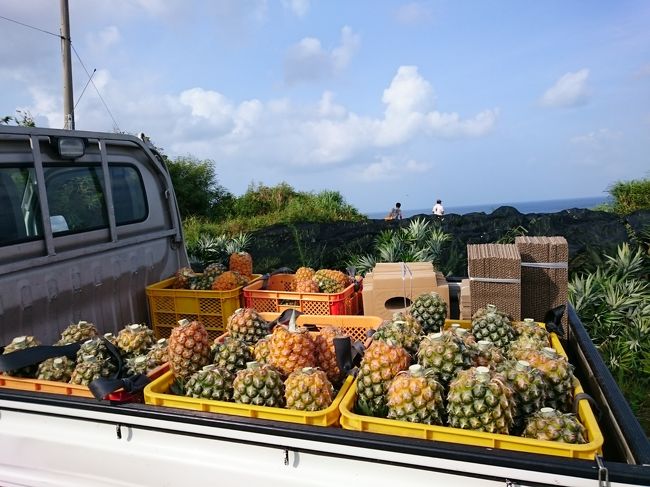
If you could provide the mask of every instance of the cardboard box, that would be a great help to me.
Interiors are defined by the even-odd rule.
[[[364,277],[363,290],[363,306],[365,315],[378,316],[384,319],[391,319],[394,313],[407,310],[411,304],[419,295],[436,291],[447,304],[447,315],[449,319],[449,290],[447,282],[443,274],[435,271],[431,262],[411,262],[409,263],[377,263],[373,270]]]

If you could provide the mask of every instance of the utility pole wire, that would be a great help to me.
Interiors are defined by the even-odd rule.
[[[84,70],[89,78],[88,82],[92,84],[100,99],[111,118],[114,125],[114,129],[119,130],[119,126],[108,106],[102,96],[94,82],[91,75],[88,71],[80,57],[74,45],[71,42],[71,46],[73,51],[81,65]],[[93,73],[94,76],[94,70]]]
[[[75,110],[77,106],[84,94],[93,77],[97,70],[95,68],[92,73],[90,77],[86,83],[77,101],[74,106],[74,108]]]
[[[59,34],[54,33],[19,21],[0,15],[0,19],[3,19],[7,21],[12,22],[25,27],[42,32],[43,33],[51,35],[61,39],[64,37]]]

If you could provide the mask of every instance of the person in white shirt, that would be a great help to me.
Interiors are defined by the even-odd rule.
[[[440,199],[438,199],[436,203],[432,209],[432,213],[437,216],[443,216],[444,214],[444,208]]]

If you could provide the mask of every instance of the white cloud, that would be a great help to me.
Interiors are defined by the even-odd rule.
[[[340,44],[329,51],[325,49],[319,39],[311,37],[305,37],[296,44],[290,47],[285,58],[284,68],[285,72],[285,81],[290,84],[303,81],[310,81],[317,80],[337,74],[347,67],[360,46],[360,36],[354,33],[350,27],[344,26],[341,32]]]
[[[623,134],[617,131],[613,131],[606,128],[601,128],[601,129],[584,134],[575,136],[570,139],[571,142],[575,144],[596,148],[601,147],[604,143],[621,139]]]
[[[88,43],[90,47],[99,50],[107,49],[116,45],[121,41],[121,36],[119,28],[115,24],[104,28],[97,32],[90,32],[88,35]]]
[[[432,9],[429,5],[423,2],[410,2],[399,7],[396,11],[395,16],[398,22],[405,25],[410,25],[429,22],[433,17]]]
[[[294,14],[299,17],[304,17],[310,9],[310,0],[282,0],[282,5],[283,3],[284,8],[290,10]]]
[[[367,182],[388,181],[401,179],[409,175],[414,173],[418,174],[427,172],[431,169],[432,165],[428,163],[423,163],[410,159],[405,162],[400,162],[391,157],[383,156],[376,161],[369,164],[360,171],[358,173],[357,179],[361,181]]]
[[[573,73],[571,72],[565,74],[551,87],[542,95],[541,103],[546,106],[555,107],[571,107],[585,104],[588,100],[589,93],[586,85],[589,74],[589,70],[585,68]]]

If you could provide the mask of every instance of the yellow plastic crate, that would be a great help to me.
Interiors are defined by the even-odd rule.
[[[319,329],[329,326],[333,326],[339,328],[354,341],[359,341],[363,342],[366,338],[366,332],[371,329],[376,329],[382,322],[382,318],[374,316],[352,315],[312,315],[304,314],[299,316],[296,320],[297,325],[301,326],[312,325]],[[261,317],[268,321],[274,321],[281,313],[260,313]]]
[[[526,438],[510,435],[488,433],[442,426],[433,426],[361,415],[354,412],[357,396],[357,385],[356,380],[346,394],[341,403],[341,425],[344,429],[384,434],[468,445],[566,457],[593,460],[596,454],[601,454],[604,439],[592,410],[587,400],[579,400],[578,417],[586,429],[588,444],[572,444]],[[558,353],[567,357],[556,335],[552,332],[551,337],[552,344]],[[576,378],[574,384],[574,396],[584,391]],[[447,324],[458,323],[466,326],[467,322],[450,320]]]
[[[171,370],[145,387],[144,393],[145,403],[150,405],[170,407],[238,416],[319,426],[338,426],[340,413],[339,406],[341,401],[353,382],[352,376],[347,378],[330,406],[324,410],[311,412],[300,411],[274,407],[248,405],[231,402],[202,399],[173,395],[168,393],[170,387],[174,380]]]
[[[175,289],[171,287],[174,281],[172,277],[146,287],[146,293],[149,305],[152,327],[157,338],[166,338],[170,336],[172,328],[176,327],[179,320],[184,319],[202,321],[212,340],[223,333],[228,319],[233,312],[243,306],[242,286],[232,290],[224,291]],[[253,281],[262,275],[253,275]]]

